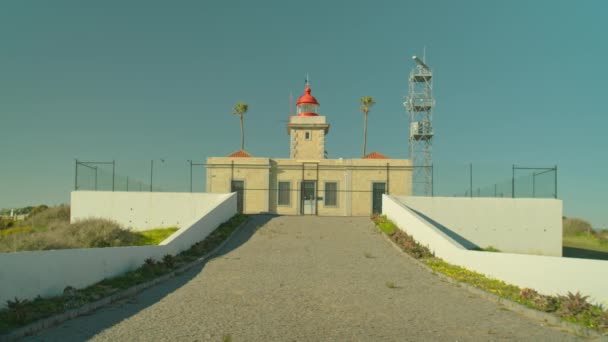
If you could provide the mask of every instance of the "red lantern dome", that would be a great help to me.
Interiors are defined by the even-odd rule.
[[[311,89],[307,83],[305,90],[305,93],[301,96],[299,98],[296,103],[297,112],[297,116],[318,116],[318,110],[319,104],[315,97],[311,95]]]

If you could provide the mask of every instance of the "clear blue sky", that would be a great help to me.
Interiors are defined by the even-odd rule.
[[[427,48],[427,62],[434,68],[436,98],[434,159],[438,166],[469,163],[503,165],[509,177],[511,164],[559,166],[559,197],[564,200],[564,214],[590,219],[595,227],[608,226],[607,137],[608,118],[605,103],[608,75],[607,2],[603,1],[124,1],[38,1],[6,0],[0,6],[0,208],[40,203],[55,204],[68,201],[74,178],[74,158],[148,164],[150,159],[165,159],[167,165],[180,165],[187,171],[186,160],[204,161],[207,156],[225,155],[240,148],[239,120],[230,113],[235,101],[249,102],[250,110],[246,117],[246,149],[256,156],[288,157],[289,145],[284,123],[288,114],[290,89],[296,98],[302,93],[305,73],[310,74],[313,92],[332,126],[326,146],[331,157],[360,157],[363,117],[357,109],[359,96],[373,95],[378,103],[370,112],[368,148],[396,158],[408,158],[407,117],[402,105],[407,89],[407,76],[412,65],[411,56]]]

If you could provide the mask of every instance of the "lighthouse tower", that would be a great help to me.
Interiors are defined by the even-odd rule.
[[[328,133],[330,125],[326,123],[326,118],[318,114],[319,103],[314,96],[311,95],[311,89],[307,81],[304,94],[300,96],[296,104],[296,116],[291,116],[287,128],[290,139],[290,159],[306,159],[317,160],[325,158],[325,135]]]

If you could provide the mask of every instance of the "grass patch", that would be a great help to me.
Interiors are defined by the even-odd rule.
[[[396,289],[397,287],[395,283],[391,281],[387,281],[385,284],[386,287],[390,289]]]
[[[583,234],[568,235],[563,237],[563,247],[569,247],[586,249],[604,252],[608,252],[608,241],[603,240],[594,235],[581,233]]]
[[[399,229],[392,229],[392,233],[387,233],[391,240],[405,252],[429,266],[433,271],[444,274],[461,282],[469,284],[475,287],[494,294],[506,299],[522,304],[530,308],[545,312],[552,313],[566,321],[572,322],[608,334],[608,312],[602,306],[592,304],[587,301],[588,297],[577,293],[569,293],[565,295],[551,296],[541,294],[530,288],[520,288],[514,285],[506,283],[500,280],[488,278],[484,275],[446,262],[434,256],[428,248],[417,243],[411,236]],[[371,218],[375,222],[382,222],[386,227],[388,219],[383,216],[375,216]],[[583,234],[579,226],[575,234]],[[386,231],[377,224],[379,230]]]
[[[7,308],[0,310],[0,334],[4,334],[12,330],[35,321],[79,307],[87,303],[93,302],[117,292],[148,281],[160,275],[166,274],[210,252],[220,244],[242,223],[248,218],[244,215],[238,214],[219,226],[205,239],[196,243],[186,250],[177,255],[165,255],[162,260],[147,259],[141,267],[114,278],[108,279],[82,289],[76,289],[70,286],[64,289],[63,295],[50,298],[44,298],[38,297],[31,301],[16,298],[7,302]],[[162,229],[168,231],[176,228]]]
[[[135,233],[141,237],[134,243],[138,246],[147,245],[158,245],[179,229],[180,228],[174,227],[169,227],[167,228],[158,228],[144,231],[140,231]]]
[[[388,235],[390,235],[394,233],[395,229],[397,229],[396,225],[391,221],[386,218],[386,216],[382,215],[375,215],[372,219],[375,223],[378,228],[383,232]]]
[[[584,220],[576,218],[563,218],[563,257],[585,258],[592,259],[608,260],[608,230],[593,230],[591,224]]]
[[[10,235],[15,234],[25,233],[31,231],[33,227],[25,226],[23,227],[20,226],[16,227],[8,228],[0,230],[0,238],[3,238]]]

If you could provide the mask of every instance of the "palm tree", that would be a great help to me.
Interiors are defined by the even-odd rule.
[[[240,102],[239,102],[234,106],[233,110],[233,114],[239,116],[240,120],[241,134],[241,150],[244,150],[244,129],[243,122],[244,115],[248,110],[248,104]]]
[[[366,154],[367,131],[367,120],[370,109],[375,103],[373,97],[369,96],[365,96],[360,98],[360,105],[359,110],[363,112],[364,112],[364,133],[363,154],[363,158]]]

